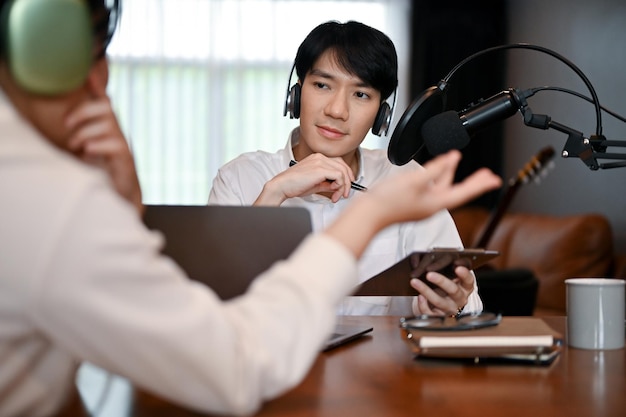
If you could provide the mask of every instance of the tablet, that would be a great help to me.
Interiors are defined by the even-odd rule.
[[[410,285],[410,279],[417,278],[433,286],[430,282],[425,280],[426,273],[430,271],[436,271],[451,278],[455,277],[454,270],[456,266],[464,266],[470,269],[475,269],[499,255],[498,251],[479,249],[447,248],[435,248],[425,251],[415,251],[397,263],[361,284],[352,295],[361,296],[411,296],[419,293]]]
[[[463,266],[471,270],[475,269],[483,265],[490,260],[499,255],[499,251],[490,251],[482,249],[435,248],[430,250],[421,252],[414,252],[406,258],[409,262],[411,268],[410,277],[421,279],[430,284],[425,278],[426,273],[430,271],[436,271],[450,278],[455,278],[454,269],[458,266]]]

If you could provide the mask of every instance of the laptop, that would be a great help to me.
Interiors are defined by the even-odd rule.
[[[312,230],[310,215],[305,208],[286,207],[216,206],[146,205],[144,222],[148,228],[160,231],[166,240],[163,253],[173,259],[187,274],[192,279],[203,283],[208,286],[224,301],[245,293],[252,281],[261,273],[268,269],[278,260],[286,259]],[[339,323],[322,350],[327,350],[344,344],[372,331],[372,327],[358,327]]]

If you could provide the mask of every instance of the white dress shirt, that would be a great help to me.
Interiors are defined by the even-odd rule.
[[[462,243],[453,220],[448,211],[444,210],[423,221],[406,223],[392,226],[382,231],[371,243],[359,262],[359,282],[363,282],[386,269],[416,250],[424,250],[434,247],[462,247]],[[260,151],[245,153],[222,166],[213,182],[208,204],[231,205],[252,205],[261,192],[266,182],[281,172],[289,168],[289,162],[294,159],[292,148],[299,142],[299,127],[292,131],[285,147],[274,153]],[[414,161],[402,166],[395,166],[388,161],[385,150],[359,148],[360,170],[355,182],[368,187],[385,178],[404,171],[424,169]],[[338,309],[339,314],[371,315],[388,314],[407,315],[412,314],[411,303],[413,297],[347,297]],[[313,230],[321,230],[336,218],[353,199],[359,197],[360,191],[351,190],[350,196],[335,203],[323,196],[317,195],[287,199],[281,206],[295,206],[307,208],[311,214]],[[475,287],[463,312],[482,311],[482,303]]]
[[[163,246],[162,236],[147,230],[133,206],[117,195],[103,171],[86,165],[52,145],[24,122],[0,94],[0,416],[50,416],[58,411],[74,386],[76,369],[83,360],[127,378],[137,386],[194,409],[223,414],[252,414],[264,401],[287,391],[302,380],[334,326],[336,305],[356,284],[356,260],[342,245],[324,234],[309,237],[287,261],[278,263],[255,281],[246,295],[222,303],[208,287],[189,280],[175,263],[159,254]]]

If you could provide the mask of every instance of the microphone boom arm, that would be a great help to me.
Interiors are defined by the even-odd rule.
[[[607,153],[606,148],[610,146],[621,147],[626,147],[626,141],[610,140],[606,140],[603,135],[592,135],[591,138],[585,138],[583,133],[567,126],[552,120],[549,115],[534,114],[527,104],[524,96],[519,97],[521,102],[520,111],[523,116],[524,124],[530,127],[546,130],[551,128],[561,132],[567,134],[568,138],[561,153],[562,158],[578,157],[592,170],[626,167],[626,153]],[[598,163],[597,159],[623,160],[619,162],[605,163]]]
[[[520,43],[492,47],[476,52],[460,62],[435,86],[429,88],[416,99],[402,116],[391,138],[388,151],[389,160],[396,165],[402,165],[412,159],[420,163],[427,159],[427,154],[435,155],[452,147],[460,149],[467,145],[472,134],[478,130],[492,123],[514,115],[518,110],[523,114],[524,125],[545,130],[552,128],[569,136],[561,153],[562,158],[578,157],[592,170],[626,167],[626,153],[606,152],[607,147],[626,147],[626,140],[606,140],[602,130],[602,110],[606,110],[600,104],[595,89],[587,77],[574,63],[552,50],[536,45]],[[472,105],[458,113],[453,110],[441,112],[445,107],[445,93],[452,77],[457,71],[470,61],[488,53],[508,49],[528,49],[548,54],[565,64],[579,76],[589,90],[592,98],[587,98],[579,93],[557,87],[545,87],[522,90],[511,88]],[[526,100],[537,92],[545,90],[554,90],[573,94],[588,101],[593,104],[596,116],[596,129],[594,134],[587,138],[579,131],[552,120],[550,116],[541,114],[533,114]],[[625,118],[608,111],[610,114],[625,122]],[[616,160],[608,163],[598,163],[604,159]]]

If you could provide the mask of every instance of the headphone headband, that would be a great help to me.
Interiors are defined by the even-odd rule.
[[[287,89],[283,113],[283,117],[289,115],[290,119],[296,119],[300,117],[300,104],[301,88],[300,84],[296,83],[291,86],[291,82],[296,66],[295,61],[293,62],[287,84]],[[372,133],[378,136],[387,135],[391,122],[396,103],[397,91],[397,85],[393,93],[393,99],[391,107],[389,105],[386,100],[381,102],[372,127]]]

